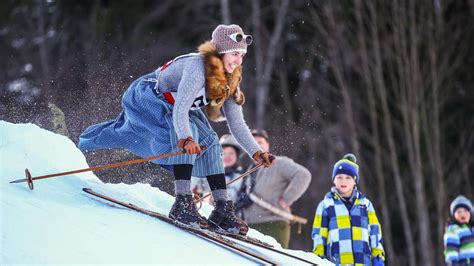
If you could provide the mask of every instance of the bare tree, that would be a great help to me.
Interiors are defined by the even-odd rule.
[[[44,90],[43,94],[47,101],[51,101],[53,94],[51,91],[50,81],[51,77],[50,65],[49,50],[46,33],[47,21],[46,3],[43,1],[38,1],[37,9],[35,13],[36,13],[38,20],[37,26],[38,32],[37,36],[39,49],[40,60],[42,72],[43,77],[45,81],[43,85],[43,90]]]
[[[379,31],[378,26],[381,22],[377,18],[377,14],[374,2],[368,2],[368,9],[370,13],[369,17],[371,18],[370,24],[370,37],[373,44],[372,51],[374,58],[373,66],[374,78],[382,110],[384,125],[384,129],[389,148],[389,153],[390,163],[395,183],[397,199],[399,201],[399,205],[403,227],[404,234],[407,246],[409,265],[416,265],[416,259],[413,234],[404,193],[404,189],[400,167],[400,163],[398,159],[397,151],[391,112],[390,113],[388,102],[387,87],[384,79],[382,57],[382,50],[379,39]]]
[[[265,27],[262,23],[262,19],[260,5],[260,1],[256,0],[252,2],[252,21],[254,32],[254,36],[256,49],[255,50],[256,86],[257,95],[256,106],[256,124],[257,128],[265,128],[265,111],[268,99],[268,94],[275,57],[280,42],[289,5],[289,0],[282,0],[278,7],[274,27],[271,33],[270,39],[267,41],[261,33],[264,31]]]
[[[229,1],[227,0],[222,0],[220,1],[221,9],[222,22],[227,25],[231,23],[231,17],[229,5]]]
[[[368,137],[371,141],[374,152],[374,173],[377,179],[378,187],[379,201],[382,205],[378,209],[382,215],[382,226],[384,229],[384,235],[386,251],[389,254],[388,259],[388,265],[395,265],[395,251],[391,231],[391,221],[389,211],[389,206],[385,186],[382,159],[383,152],[381,148],[382,144],[380,140],[380,135],[378,126],[378,122],[380,118],[377,109],[375,96],[376,92],[369,64],[369,54],[365,40],[366,33],[364,23],[362,7],[360,0],[355,0],[355,13],[357,24],[357,37],[359,48],[359,56],[362,62],[362,76],[364,81],[367,86],[367,97],[369,108],[369,113],[371,125],[372,136]],[[415,260],[413,253],[412,264]]]
[[[324,10],[325,11],[325,15],[328,21],[328,31],[333,34],[325,34],[328,41],[328,47],[329,61],[334,73],[337,84],[341,92],[343,100],[343,116],[351,134],[349,134],[350,138],[350,150],[359,156],[360,152],[360,147],[358,137],[358,130],[356,126],[356,121],[353,109],[353,97],[350,97],[349,86],[345,72],[348,58],[352,58],[354,55],[349,53],[345,53],[343,44],[346,40],[342,31],[342,27],[337,25],[331,5],[327,5]],[[357,185],[364,191],[364,181],[362,181]]]
[[[159,1],[151,11],[151,12],[145,14],[141,20],[137,22],[135,26],[132,34],[132,38],[133,40],[137,40],[141,39],[139,35],[143,34],[143,29],[147,27],[150,24],[157,21],[164,16],[165,16],[175,1],[171,0],[166,0],[164,1]]]

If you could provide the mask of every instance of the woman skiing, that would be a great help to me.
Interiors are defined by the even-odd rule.
[[[170,61],[156,70],[135,80],[124,93],[122,101],[123,110],[117,119],[90,126],[80,136],[79,146],[80,150],[91,150],[103,148],[125,148],[142,157],[148,157],[172,152],[181,149],[186,153],[152,161],[174,172],[176,198],[168,216],[182,223],[196,227],[216,229],[233,233],[246,234],[248,230],[247,224],[235,216],[233,204],[228,198],[221,155],[222,151],[217,135],[207,120],[218,121],[226,120],[230,131],[245,151],[256,161],[263,162],[266,167],[271,165],[271,154],[260,150],[244,120],[242,108],[245,98],[240,88],[241,76],[241,65],[248,46],[252,41],[252,37],[244,33],[239,25],[218,25],[212,33],[212,39],[200,45],[197,52],[180,56]],[[207,177],[216,205],[207,220],[198,213],[193,202],[190,181],[191,176]],[[200,108],[205,106],[207,117]]]

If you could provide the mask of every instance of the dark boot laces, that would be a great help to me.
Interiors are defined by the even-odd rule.
[[[195,216],[198,214],[194,203],[192,198],[187,196],[182,196],[183,201],[180,202],[179,204],[180,204],[183,211],[185,213]]]
[[[230,213],[234,214],[234,207],[231,201],[226,201],[224,206],[224,210],[226,213]]]
[[[233,201],[226,201],[224,205],[224,212],[228,215],[226,216],[234,222],[238,222],[239,223],[242,221],[235,215],[234,206],[232,202]]]
[[[195,216],[202,218],[200,219],[205,219],[205,217],[201,216],[196,207],[196,204],[192,196],[187,203],[187,211],[191,214]]]

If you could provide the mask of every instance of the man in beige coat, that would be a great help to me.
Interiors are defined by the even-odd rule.
[[[258,204],[254,198],[258,198],[278,209],[290,213],[290,207],[307,189],[311,180],[311,174],[306,168],[287,157],[283,156],[276,156],[272,166],[268,168],[262,168],[246,178],[244,182],[245,185],[240,193],[238,202],[236,204],[236,214],[246,221],[250,227],[275,238],[281,244],[283,248],[288,248],[291,230],[290,221],[286,218]],[[252,130],[253,136],[263,151],[269,151],[270,147],[269,136],[265,130]],[[251,193],[254,200],[251,199]]]

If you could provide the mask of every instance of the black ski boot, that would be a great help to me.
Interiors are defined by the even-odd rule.
[[[208,229],[208,223],[205,217],[204,217],[199,214],[193,201],[193,196],[185,194],[178,194],[174,203],[170,211],[169,216],[172,219],[181,223],[197,228]]]
[[[210,230],[220,231],[221,230],[230,233],[235,234],[246,235],[249,229],[248,225],[244,221],[239,218],[235,216],[234,206],[232,201],[218,200],[216,203],[215,209],[213,210],[208,219]]]

